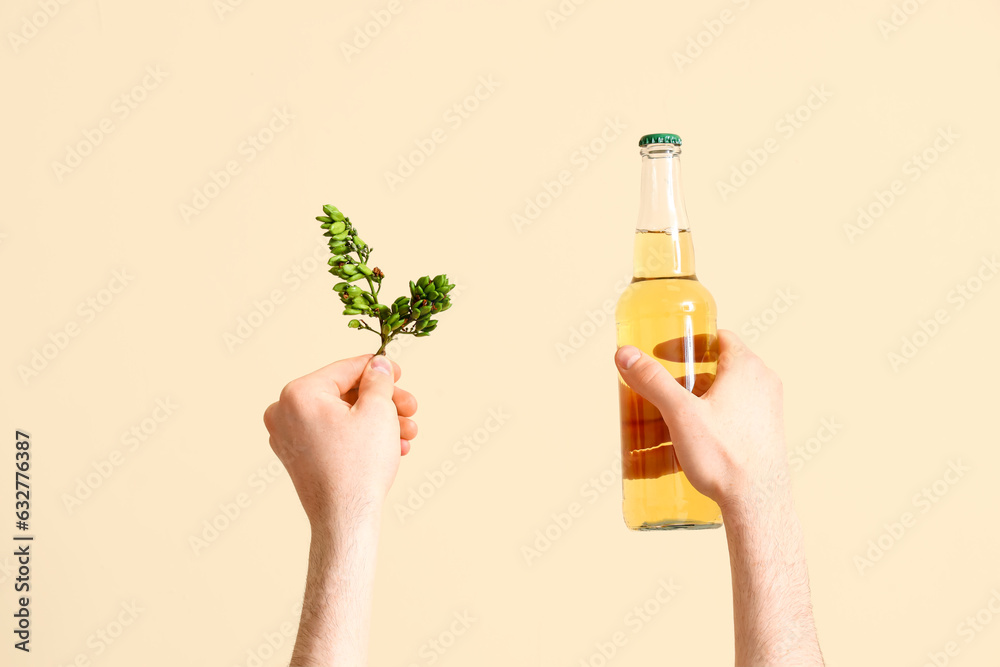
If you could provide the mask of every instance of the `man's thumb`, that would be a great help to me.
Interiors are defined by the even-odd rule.
[[[382,401],[391,402],[394,390],[394,370],[391,363],[385,356],[375,355],[363,372],[359,384],[357,406],[363,409],[365,404]]]
[[[655,406],[666,419],[670,414],[685,401],[691,399],[691,394],[672,377],[660,363],[634,346],[624,346],[616,352],[615,360],[622,378],[632,389]]]

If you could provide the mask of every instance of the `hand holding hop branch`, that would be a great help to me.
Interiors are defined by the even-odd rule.
[[[377,322],[370,324],[365,320],[351,319],[348,324],[349,328],[372,331],[381,337],[381,345],[375,354],[384,355],[386,346],[398,335],[405,334],[421,337],[429,335],[437,326],[437,320],[430,318],[451,307],[449,293],[456,285],[448,283],[447,275],[442,274],[432,278],[425,276],[409,282],[410,297],[401,296],[390,304],[379,303],[379,295],[385,275],[378,267],[368,268],[368,262],[372,249],[361,238],[348,218],[334,206],[323,205],[324,215],[316,217],[329,240],[329,245],[332,256],[328,261],[330,272],[342,280],[333,287],[345,305],[344,315],[360,315],[376,318]],[[368,284],[368,291],[357,283],[363,280]]]

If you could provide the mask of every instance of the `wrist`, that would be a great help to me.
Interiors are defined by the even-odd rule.
[[[785,491],[768,497],[760,496],[740,496],[719,505],[722,511],[731,558],[756,563],[761,567],[782,563],[788,566],[802,558],[802,532],[798,517],[793,507],[790,493]]]
[[[381,521],[383,502],[374,498],[358,496],[351,496],[341,501],[335,501],[322,511],[309,517],[311,529],[314,538],[336,538],[351,535],[369,535],[373,533],[377,536]]]
[[[753,528],[759,525],[770,526],[781,525],[794,515],[791,492],[788,483],[768,488],[753,486],[744,491],[729,494],[720,500],[719,504],[725,525],[731,528]]]
[[[718,502],[726,522],[745,522],[769,515],[778,515],[790,512],[792,504],[790,477],[787,466],[784,461],[774,461],[756,470],[740,470],[737,474],[730,477],[730,484]]]

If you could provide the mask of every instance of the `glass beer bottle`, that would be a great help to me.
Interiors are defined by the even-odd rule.
[[[640,212],[635,234],[633,279],[616,304],[617,346],[633,345],[657,359],[678,382],[697,395],[705,393],[715,378],[718,355],[715,301],[709,292],[696,278],[691,233],[683,200],[680,178],[681,138],[673,134],[644,135],[639,142],[642,166]],[[722,525],[720,506],[694,489],[677,461],[668,429],[656,407],[631,390],[619,377],[623,486],[623,516],[629,529],[652,530],[711,528]]]

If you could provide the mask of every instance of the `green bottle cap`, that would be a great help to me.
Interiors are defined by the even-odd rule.
[[[656,134],[649,134],[642,136],[638,143],[639,147],[643,147],[652,144],[672,144],[680,146],[682,142],[680,135],[668,133],[658,133]]]

